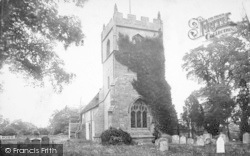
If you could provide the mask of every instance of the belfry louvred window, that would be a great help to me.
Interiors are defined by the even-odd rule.
[[[147,128],[147,108],[145,104],[142,100],[138,100],[132,105],[131,110],[131,128]]]
[[[106,50],[106,56],[107,58],[110,54],[110,40],[107,41]]]
[[[139,34],[137,34],[133,36],[132,39],[133,44],[135,44],[142,41],[143,39],[143,37]]]

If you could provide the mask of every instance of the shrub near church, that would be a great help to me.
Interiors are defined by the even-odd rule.
[[[103,145],[111,145],[124,144],[128,145],[132,144],[132,139],[129,133],[126,132],[121,129],[118,129],[110,127],[108,130],[104,131],[101,135],[101,141]]]

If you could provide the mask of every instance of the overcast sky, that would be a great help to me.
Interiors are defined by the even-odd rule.
[[[65,87],[61,94],[55,94],[50,86],[43,88],[35,88],[28,86],[21,76],[11,74],[4,69],[1,75],[0,80],[4,85],[4,90],[0,95],[0,115],[11,120],[18,119],[32,123],[38,126],[48,126],[50,115],[57,109],[61,109],[67,105],[71,107],[77,107],[86,105],[99,90],[102,86],[101,41],[101,33],[103,24],[107,24],[112,17],[115,3],[117,3],[118,11],[123,13],[125,18],[129,11],[129,0],[89,0],[83,8],[75,8],[67,4],[60,7],[61,14],[74,14],[80,17],[82,21],[83,31],[86,36],[84,40],[84,46],[78,47],[71,46],[66,52],[61,45],[55,48],[58,53],[65,61],[67,70],[76,74],[77,76],[71,84]],[[182,63],[182,58],[186,52],[199,45],[205,43],[205,39],[201,38],[197,40],[190,40],[187,35],[189,29],[188,22],[191,18],[195,18],[200,16],[206,19],[224,13],[231,12],[230,19],[235,22],[241,20],[243,14],[242,1],[244,5],[248,1],[249,5],[245,5],[246,10],[250,10],[250,5],[249,0],[155,0],[131,0],[131,6],[132,14],[135,14],[139,20],[141,15],[149,17],[150,21],[157,17],[158,10],[160,12],[164,27],[163,31],[166,62],[166,79],[171,86],[172,100],[179,115],[182,111],[184,101],[190,94],[194,90],[199,89],[200,86],[195,81],[186,79],[186,74],[181,67]]]

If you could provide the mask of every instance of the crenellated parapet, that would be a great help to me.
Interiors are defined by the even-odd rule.
[[[160,17],[160,15],[158,12],[158,18],[154,19],[152,20],[154,21],[149,21],[149,18],[147,17],[142,16],[140,19],[137,19],[136,15],[130,14],[128,14],[126,18],[124,16],[123,18],[123,13],[119,12],[118,11],[116,4],[115,7],[113,17],[109,22],[108,24],[103,26],[102,37],[103,40],[109,33],[114,26],[119,27],[124,27],[134,29],[138,29],[148,31],[153,31],[158,32],[156,31],[162,30],[162,21]]]

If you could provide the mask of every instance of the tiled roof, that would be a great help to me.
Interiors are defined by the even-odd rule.
[[[97,107],[99,104],[99,93],[96,94],[96,95],[90,102],[81,112],[81,114],[82,114],[88,111],[93,108]]]

